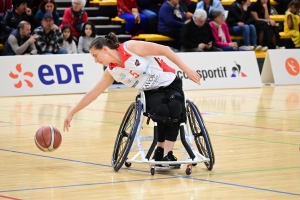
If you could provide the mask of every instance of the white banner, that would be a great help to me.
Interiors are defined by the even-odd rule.
[[[261,79],[255,54],[252,50],[251,52],[216,52],[194,53],[178,53],[181,59],[190,67],[198,72],[201,76],[201,85],[198,85],[188,79],[186,74],[181,71],[178,67],[171,62],[166,59],[164,59],[166,63],[173,67],[177,70],[177,75],[183,79],[183,86],[184,90],[216,89],[229,88],[242,88],[261,87],[262,85]]]
[[[103,74],[103,69],[102,65],[96,64],[93,58],[90,54],[72,54],[68,55],[49,55],[27,56],[0,56],[0,96],[13,96],[30,95],[53,94],[84,93],[90,90],[99,80]]]
[[[299,66],[300,60],[300,50],[298,49],[287,49],[283,50],[268,50],[263,67],[262,73],[261,78],[262,76],[262,82],[265,83],[269,83],[277,85],[300,84],[300,64]]]

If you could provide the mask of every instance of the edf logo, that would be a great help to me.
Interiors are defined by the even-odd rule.
[[[56,64],[58,65],[55,65],[55,69],[57,81],[58,85],[59,84],[65,84],[70,83],[72,79],[72,75],[71,71],[68,66],[60,64]],[[41,82],[46,85],[51,85],[55,83],[56,81],[54,78],[55,77],[54,73],[52,69],[49,65],[41,65],[38,69],[38,75]],[[84,73],[77,68],[83,68],[82,64],[72,64],[72,67],[75,80],[76,83],[80,83],[79,75],[83,75]],[[67,75],[65,79],[62,78],[62,72],[65,71]]]

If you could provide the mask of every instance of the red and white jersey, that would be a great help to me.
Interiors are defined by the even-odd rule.
[[[109,72],[117,82],[121,82],[127,86],[141,90],[151,90],[156,89],[162,86],[167,86],[171,84],[174,80],[176,76],[176,70],[169,66],[159,58],[152,56],[142,57],[131,52],[126,48],[126,43],[122,43],[118,48],[122,61],[123,65],[119,66],[113,63],[109,64],[108,70]]]

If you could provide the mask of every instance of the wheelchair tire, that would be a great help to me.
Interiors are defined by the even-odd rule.
[[[215,164],[215,157],[212,144],[210,138],[208,131],[207,131],[205,123],[199,110],[197,106],[192,102],[191,102],[197,111],[202,122],[204,130],[206,131],[206,135],[209,141],[208,141],[210,145],[210,149],[212,153],[213,165]]]
[[[112,165],[115,171],[118,171],[122,166],[126,160],[130,150],[133,142],[140,122],[140,118],[142,107],[141,103],[138,99],[138,101],[132,103],[127,110],[125,115],[123,119],[117,135],[116,139],[112,156]]]
[[[204,124],[204,122],[199,111],[191,101],[187,100],[187,111],[190,128],[192,133],[194,137],[194,140],[199,152],[200,153],[204,156],[210,159],[210,161],[204,162],[204,163],[208,170],[212,170],[213,169],[214,161],[214,154],[212,151],[212,146],[209,138],[208,133]]]

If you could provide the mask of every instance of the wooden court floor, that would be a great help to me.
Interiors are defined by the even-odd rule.
[[[42,152],[36,148],[33,138],[36,130],[43,125],[51,124],[62,131],[63,121],[68,112],[82,96],[78,94],[72,95],[63,95],[41,96],[0,98],[0,199],[68,199],[167,199],[183,199],[187,200],[208,199],[300,199],[300,85],[293,86],[264,86],[263,88],[245,89],[217,90],[187,91],[185,96],[194,102],[201,111],[210,135],[216,157],[216,161],[212,171],[208,171],[202,162],[197,165],[190,176],[185,175],[185,167],[181,169],[157,172],[154,176],[150,175],[149,166],[145,164],[134,164],[129,168],[123,167],[116,173],[111,166],[111,156],[115,139],[120,123],[129,104],[134,100],[136,91],[131,89],[113,89],[103,95],[81,112],[75,115],[70,132],[62,132],[63,139],[61,147],[57,151],[49,153]],[[152,135],[152,126],[145,126],[141,134]],[[180,152],[175,152],[176,157],[180,157]],[[180,147],[182,143],[178,142],[176,146]]]

